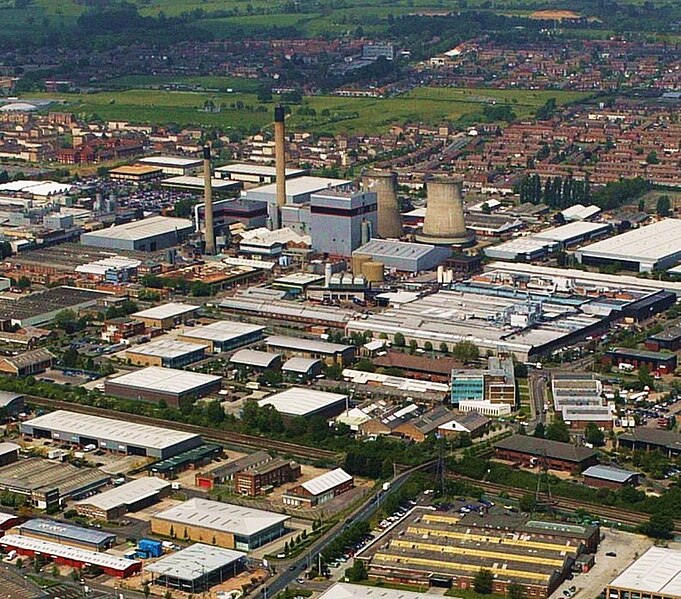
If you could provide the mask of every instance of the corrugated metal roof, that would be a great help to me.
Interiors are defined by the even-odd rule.
[[[200,307],[180,303],[171,302],[164,304],[133,313],[131,317],[154,319],[164,319],[177,317],[197,310]]]
[[[145,566],[145,570],[157,573],[157,574],[188,581],[199,579],[211,573],[232,563],[245,558],[246,554],[241,552],[209,545],[197,543]]]
[[[620,483],[624,483],[634,476],[635,476],[639,473],[607,465],[595,465],[584,470],[582,474],[586,477],[596,478]]]
[[[81,236],[81,242],[87,244],[88,239],[96,239],[101,238],[137,241],[160,235],[177,232],[184,232],[193,230],[192,220],[160,216],[156,216],[145,219],[86,233]]]
[[[104,510],[107,510],[137,502],[152,496],[169,487],[170,483],[160,478],[149,476],[133,480],[120,486],[77,502],[75,505],[87,505]]]
[[[270,396],[257,402],[261,407],[271,405],[280,413],[297,416],[304,416],[308,414],[317,412],[329,407],[347,400],[347,396],[339,394],[324,392],[306,388],[293,387],[285,391]]]
[[[43,519],[31,519],[20,525],[19,528],[23,533],[34,533],[46,535],[62,539],[88,543],[96,545],[107,544],[116,538],[115,534],[77,526],[71,524]]]
[[[233,354],[230,359],[230,363],[240,364],[252,366],[256,366],[266,368],[270,366],[276,359],[280,358],[279,354],[271,353],[248,349],[242,349]]]
[[[107,381],[114,384],[142,389],[148,391],[153,391],[173,393],[179,393],[188,392],[198,387],[222,380],[220,376],[211,375],[189,371],[151,366],[138,371],[131,372]]]
[[[301,484],[301,486],[314,496],[320,495],[344,483],[351,481],[353,477],[340,468],[338,468],[333,470]]]
[[[666,596],[681,596],[681,551],[657,547],[652,547],[611,582],[609,586],[623,588],[629,591]]]

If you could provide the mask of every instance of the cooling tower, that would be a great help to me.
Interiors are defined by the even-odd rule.
[[[439,178],[427,181],[427,210],[422,231],[416,235],[417,241],[439,245],[445,245],[468,246],[474,244],[474,234],[466,230],[464,219],[462,191],[462,180],[453,178]]]
[[[208,144],[203,147],[204,175],[204,201],[205,205],[204,209],[205,217],[205,253],[208,255],[215,255],[215,239],[213,219],[213,204],[212,181],[211,154],[211,149]]]
[[[285,154],[286,150],[285,133],[285,114],[282,105],[277,105],[274,110],[275,151],[276,183],[276,203],[279,208],[286,204],[286,161]]]
[[[377,194],[378,221],[376,234],[382,238],[395,238],[399,239],[402,235],[402,221],[397,198],[397,173],[390,171],[383,171],[371,170],[363,173],[362,178],[362,185],[365,191],[371,191]]]

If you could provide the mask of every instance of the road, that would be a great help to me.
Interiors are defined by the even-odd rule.
[[[547,374],[535,371],[530,374],[529,380],[531,389],[531,391],[533,418],[536,422],[546,424],[546,414],[543,407],[548,404],[547,383]]]

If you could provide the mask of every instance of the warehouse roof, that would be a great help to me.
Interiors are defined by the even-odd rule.
[[[87,241],[88,238],[102,238],[135,241],[142,240],[152,237],[180,231],[188,231],[193,230],[192,220],[161,216],[156,216],[141,220],[86,233],[81,236],[81,241]]]
[[[76,505],[89,505],[103,510],[107,510],[141,501],[147,498],[152,497],[166,488],[170,487],[170,483],[160,478],[149,476],[133,480],[120,486],[77,502]]]
[[[417,259],[426,255],[436,249],[436,246],[427,244],[378,239],[373,239],[355,250],[352,254],[364,254],[376,256],[381,256],[393,258],[400,258]]]
[[[137,175],[143,175],[147,174],[160,173],[162,172],[161,168],[153,166],[140,164],[133,165],[125,165],[111,169],[108,174]]]
[[[659,352],[635,348],[616,347],[610,350],[606,353],[613,355],[619,355],[627,357],[657,360],[667,360],[675,358],[676,354],[669,352]]]
[[[1,360],[8,363],[19,369],[35,364],[39,364],[46,361],[54,359],[54,355],[48,350],[44,348],[40,348],[38,349],[30,350],[14,356],[3,356]]]
[[[342,484],[351,481],[353,477],[340,468],[337,468],[301,484],[300,486],[316,497],[317,496],[327,492]]]
[[[107,544],[116,538],[115,534],[73,525],[66,523],[37,518],[26,521],[18,527],[22,534],[26,532],[47,535],[63,539],[69,539],[96,545]]]
[[[172,156],[152,156],[139,159],[138,162],[163,166],[173,166],[184,167],[200,165],[203,161],[199,158],[191,158]]]
[[[681,325],[674,326],[649,336],[648,339],[652,341],[673,341],[681,338]]]
[[[230,363],[267,368],[281,356],[278,354],[271,353],[248,349],[242,349],[233,354],[230,359]]]
[[[123,571],[128,569],[131,565],[139,563],[139,561],[115,556],[107,553],[86,550],[62,544],[20,535],[5,535],[0,540],[0,545],[27,550],[43,555],[64,557],[77,562]]]
[[[22,448],[17,444],[9,442],[0,442],[0,456],[15,452],[17,452]]]
[[[321,362],[321,360],[312,358],[293,357],[286,361],[282,367],[282,370],[286,372],[307,373],[312,367]]]
[[[271,405],[280,413],[297,416],[303,416],[320,411],[337,403],[346,401],[347,396],[338,394],[319,391],[313,389],[293,387],[287,390],[280,392],[258,401],[260,407]]]
[[[521,435],[513,435],[513,436],[503,439],[495,443],[493,447],[507,450],[514,451],[572,462],[581,462],[596,455],[596,451],[585,447],[579,447],[566,443],[544,439]]]
[[[272,176],[276,176],[276,168],[272,166],[266,165],[246,163],[235,163],[216,168],[215,171],[251,175]],[[305,174],[307,171],[303,169],[298,169],[286,168],[285,173],[287,177]]]
[[[245,558],[246,554],[241,552],[205,544],[197,543],[145,566],[146,571],[169,577],[190,581],[197,580],[210,573]]]
[[[353,348],[354,346],[337,344],[319,340],[312,340],[295,337],[277,336],[270,336],[265,339],[265,343],[269,346],[286,348],[299,351],[320,353],[323,354],[336,354]]]
[[[604,232],[610,229],[610,225],[606,223],[595,223],[583,221],[576,221],[560,226],[548,229],[535,234],[532,238],[562,242],[566,242],[576,238],[588,235],[593,235],[599,232]]]
[[[200,307],[186,304],[171,302],[133,313],[133,317],[153,319],[164,319],[177,317],[197,310]]]
[[[583,476],[609,481],[621,483],[624,483],[639,473],[607,465],[596,465],[588,468],[583,471]]]
[[[263,331],[266,327],[234,321],[220,320],[207,325],[186,330],[181,334],[184,336],[203,340],[224,342],[241,336],[255,333],[259,331]]]
[[[341,583],[336,583],[323,592],[319,599],[424,599],[424,593],[378,587],[363,586],[355,584]]]
[[[192,352],[201,351],[203,347],[196,344],[170,339],[165,339],[133,347],[127,350],[128,355],[129,353],[166,358],[178,358]]]
[[[2,512],[0,512],[0,526],[1,526],[9,522],[18,518],[18,516],[14,514]]]
[[[678,240],[681,235],[681,219],[664,219],[657,222],[590,245],[583,248],[579,251],[585,255],[591,255],[608,256],[614,259],[629,260],[660,260],[680,251]]]
[[[154,517],[161,519],[245,536],[255,535],[263,530],[289,520],[290,516],[262,510],[215,501],[193,498],[158,514]]]
[[[189,392],[195,388],[221,380],[220,376],[211,375],[183,370],[151,366],[140,370],[131,372],[108,380],[109,383],[142,389],[148,391],[152,391],[172,393],[182,393]]]
[[[200,189],[204,188],[204,176],[194,176],[182,175],[164,179],[161,184],[162,186],[195,188]],[[222,179],[212,178],[211,181],[212,188],[215,190],[223,190],[239,188],[240,187],[240,183],[226,179]]]
[[[613,580],[608,586],[623,588],[636,592],[650,594],[669,596],[681,596],[681,551],[677,550],[657,547],[652,547]]]
[[[286,192],[287,196],[294,196],[298,195],[311,194],[325,189],[348,185],[353,182],[349,180],[308,176],[304,176],[288,180],[286,186]],[[272,194],[276,194],[276,183],[261,186],[243,194],[247,197],[252,192]]]
[[[622,434],[618,437],[618,441],[639,442],[669,449],[677,452],[681,452],[681,435],[675,432],[655,429],[644,427],[635,427],[631,432]]]
[[[5,391],[0,391],[0,407],[5,407],[15,400],[24,397],[23,394],[21,394]]]
[[[127,420],[120,420],[66,411],[58,410],[22,423],[22,430],[24,425],[30,425],[33,429],[37,428],[62,432],[68,435],[80,435],[97,439],[105,439],[122,444],[132,444],[161,449],[198,437],[199,435],[169,429],[140,424]],[[166,374],[170,369],[161,369]]]

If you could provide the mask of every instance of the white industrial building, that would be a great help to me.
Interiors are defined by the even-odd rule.
[[[652,547],[638,558],[605,587],[605,599],[627,599],[631,597],[651,597],[669,599],[681,599],[681,550],[658,547]]]
[[[334,584],[323,593],[318,599],[424,599],[424,594],[419,592],[393,589],[382,587],[362,586],[364,585],[343,583],[338,582]]]
[[[139,159],[138,163],[161,168],[163,173],[167,175],[173,175],[178,176],[189,175],[201,171],[203,163],[201,159],[197,158],[189,158],[173,156],[152,156]]]
[[[205,326],[188,328],[178,337],[182,340],[192,343],[200,343],[208,347],[209,351],[216,353],[228,351],[253,343],[262,339],[265,327],[241,322],[221,320]]]
[[[532,238],[537,240],[557,243],[560,249],[565,249],[574,245],[585,242],[606,234],[612,229],[609,223],[598,223],[582,221],[576,221],[563,225],[544,230],[534,234]]]
[[[188,365],[201,360],[205,357],[205,347],[198,344],[185,342],[172,339],[162,339],[157,341],[134,346],[126,351],[126,359],[135,365],[154,366],[169,368],[182,368]]]
[[[183,242],[193,231],[192,220],[161,216],[156,216],[145,219],[82,234],[80,241],[84,245],[109,249],[152,252],[175,246]]]
[[[353,257],[360,256],[365,256],[371,260],[382,263],[388,268],[393,268],[398,271],[409,272],[416,272],[434,269],[452,256],[452,248],[419,243],[413,243],[393,240],[374,239],[356,249],[352,254]]]
[[[594,266],[619,264],[622,269],[640,272],[650,272],[656,270],[669,268],[681,260],[681,220],[668,218],[654,223],[590,245],[579,249],[575,252],[575,256],[581,263]]]
[[[276,182],[276,168],[273,166],[250,163],[235,163],[216,168],[215,171],[215,176],[223,179],[229,179],[246,183],[252,183],[267,184]],[[285,176],[287,180],[297,178],[308,174],[309,170],[301,169],[285,168]]]
[[[346,407],[348,396],[340,394],[319,391],[309,388],[294,387],[258,401],[259,407],[271,406],[281,414],[288,417],[308,417],[319,415],[326,417],[332,417],[337,415]]]
[[[554,242],[546,240],[540,240],[533,237],[518,237],[496,245],[489,246],[484,248],[484,254],[489,258],[504,260],[519,261],[529,262],[543,258],[548,255],[549,252],[557,249],[558,245]]]
[[[171,177],[162,181],[161,186],[166,188],[184,190],[203,194],[205,182],[203,176],[197,176],[185,175],[179,176]],[[212,178],[211,185],[214,193],[238,192],[241,188],[241,182]]]
[[[146,476],[120,485],[104,492],[76,502],[72,507],[80,514],[95,519],[107,521],[115,519],[129,512],[137,511],[154,503],[170,490],[171,483],[158,477]]]
[[[312,195],[328,189],[343,190],[350,190],[353,181],[347,180],[320,177],[302,176],[287,181],[286,188],[286,204],[300,204],[309,202]],[[262,201],[272,204],[276,204],[276,183],[272,183],[243,192],[242,196],[248,199]]]
[[[127,420],[120,420],[60,410],[20,423],[22,435],[36,438],[53,439],[63,443],[81,446],[92,444],[101,449],[129,455],[138,455],[165,459],[201,445],[202,441],[198,435],[169,429],[140,424]]]

